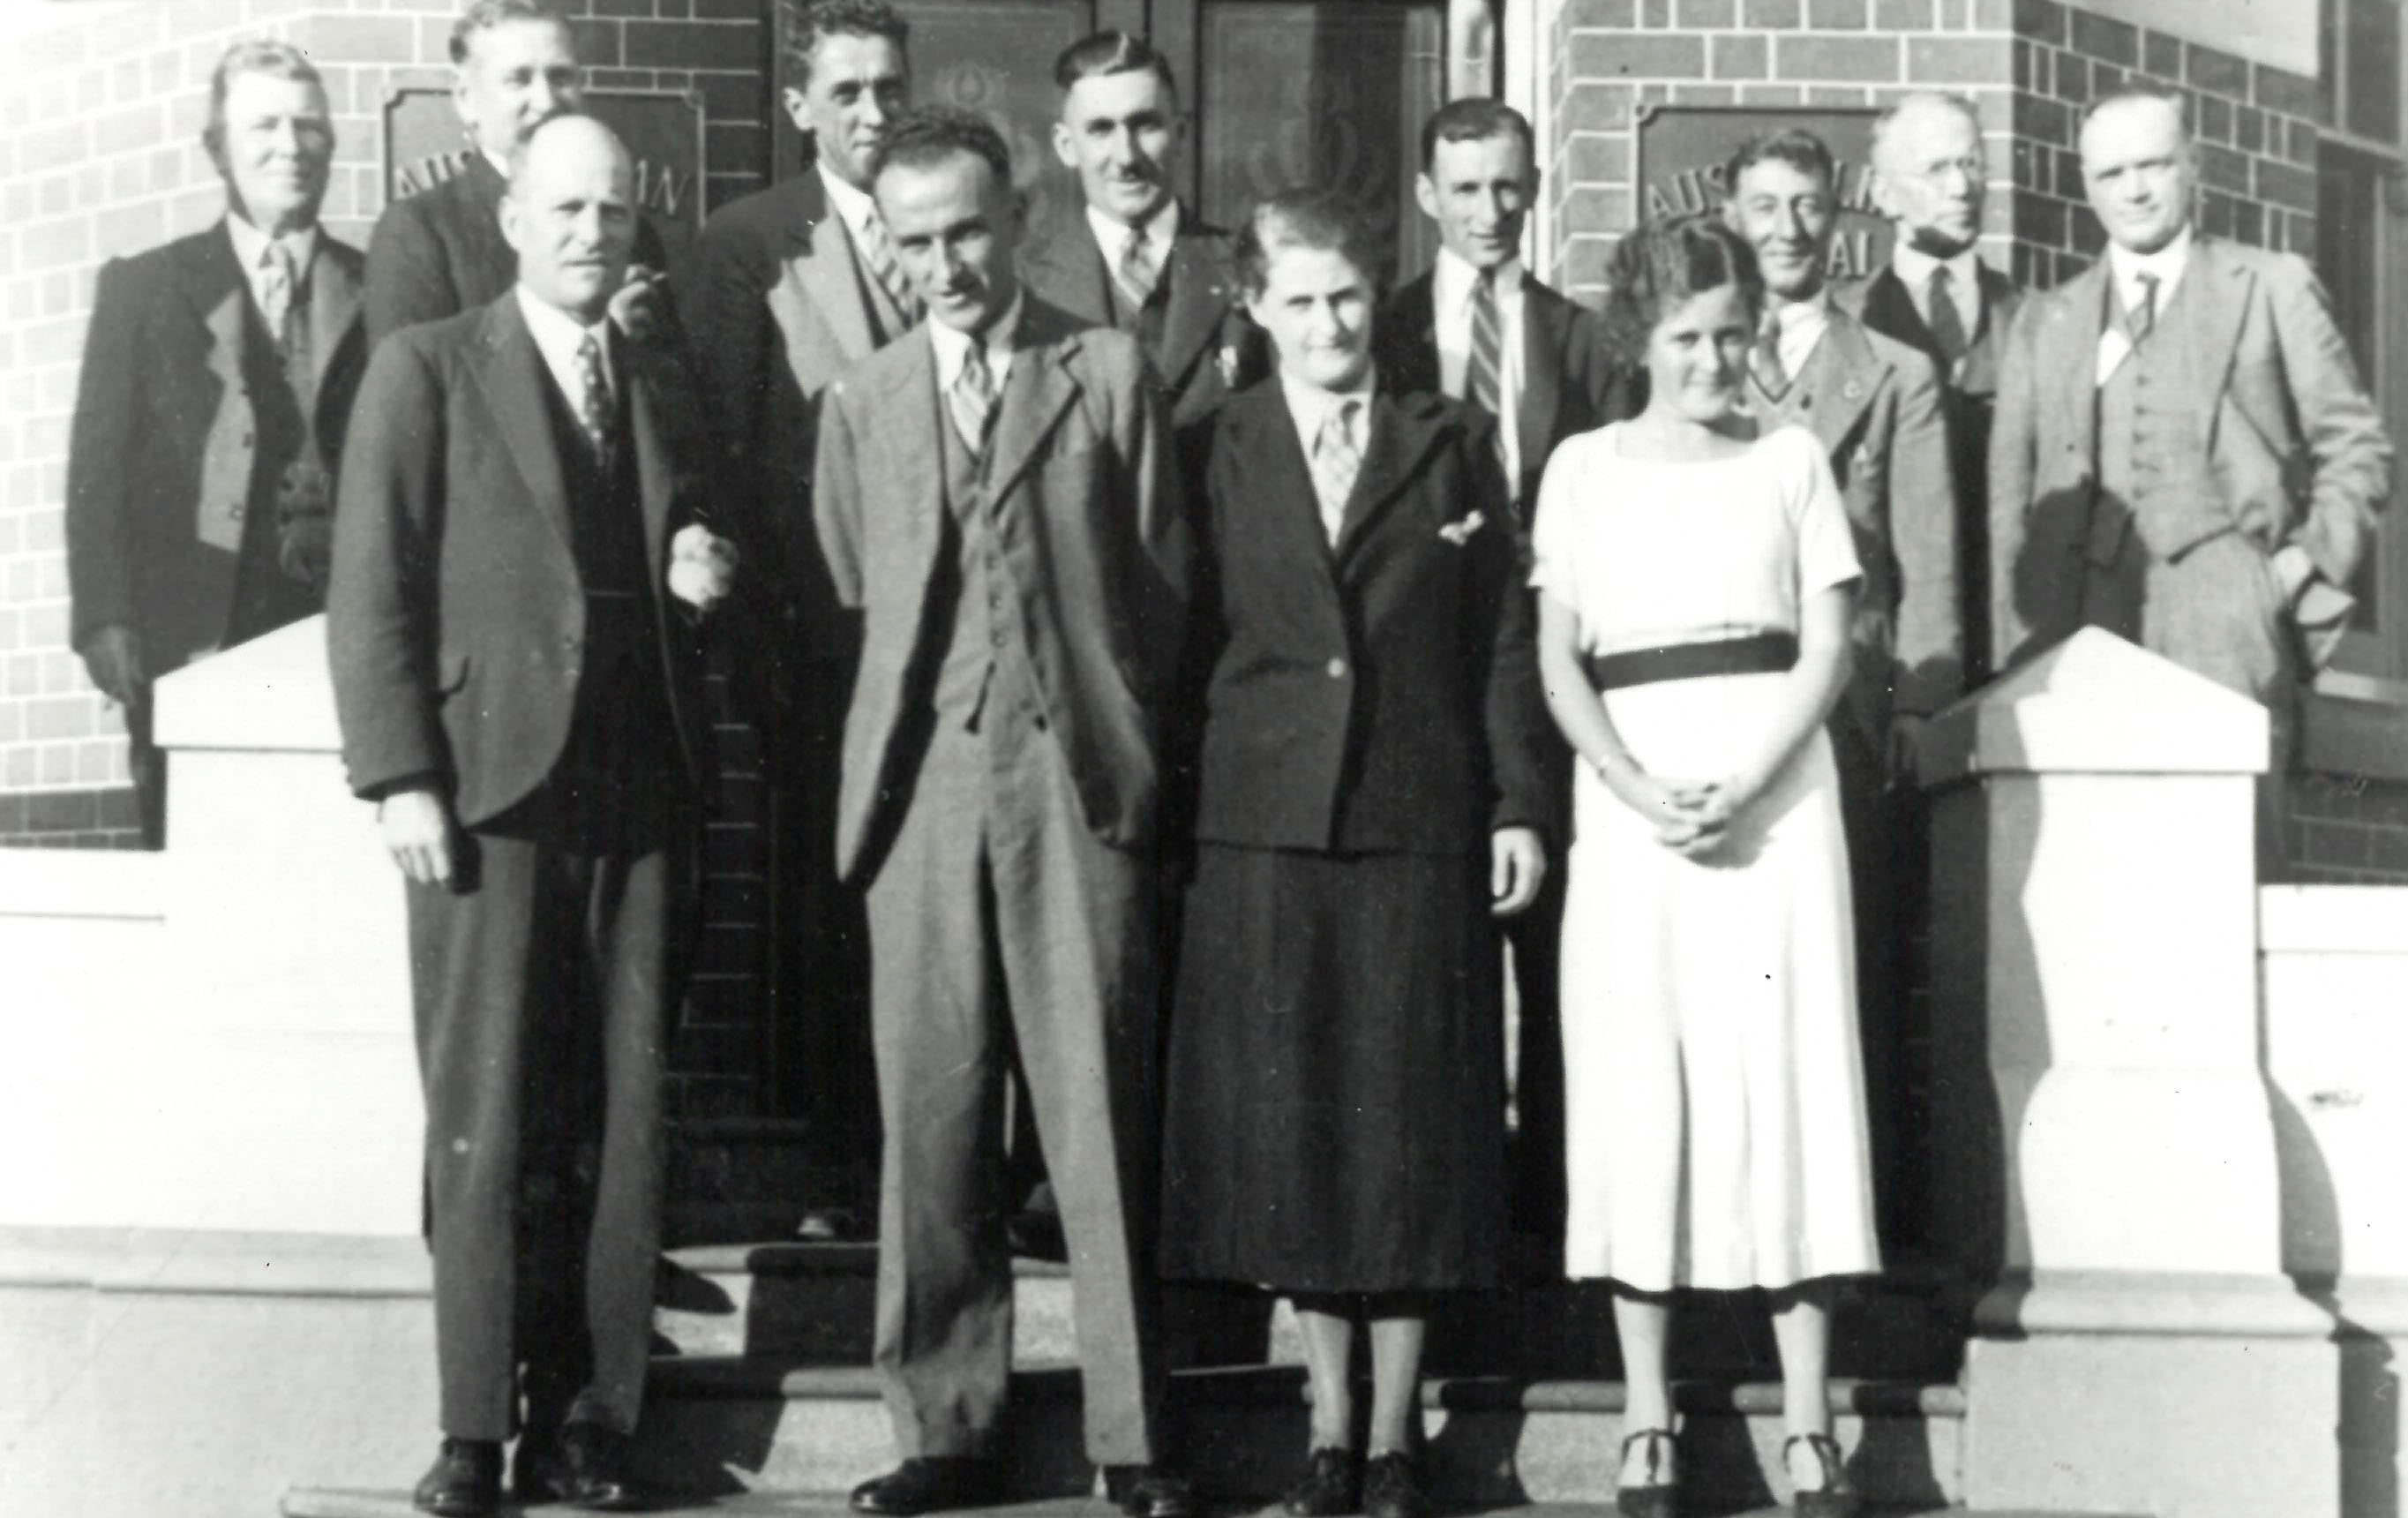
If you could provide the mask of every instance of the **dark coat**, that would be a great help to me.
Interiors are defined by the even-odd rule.
[[[1216,423],[1200,516],[1199,594],[1191,662],[1200,707],[1195,834],[1199,840],[1268,849],[1462,853],[1484,849],[1493,829],[1554,825],[1536,741],[1546,726],[1532,644],[1531,597],[1525,594],[1489,419],[1471,407],[1431,394],[1375,396],[1366,453],[1334,551],[1323,529],[1308,462],[1280,383],[1273,380],[1228,402]]]
[[[1612,361],[1598,316],[1526,274],[1523,282],[1525,363],[1517,410],[1521,480],[1514,481],[1517,520],[1525,534],[1548,456],[1566,438],[1637,413],[1627,371]],[[1384,385],[1400,394],[1441,390],[1434,307],[1434,276],[1426,274],[1396,291],[1380,308],[1374,325],[1375,357]]]
[[[1928,356],[1942,383],[1957,504],[1956,542],[1968,685],[1985,680],[1995,666],[1989,651],[1987,458],[2000,372],[2008,334],[2021,300],[2021,292],[2012,279],[1983,263],[1978,269],[1981,317],[1962,359],[1952,365],[1917,309],[1911,294],[1891,266],[1846,293],[1865,326]]]
[[[228,640],[243,525],[250,513],[273,510],[280,480],[256,454],[257,420],[245,374],[244,332],[256,328],[248,284],[223,222],[207,230],[101,267],[70,436],[65,527],[76,647],[101,625],[125,624],[138,632],[150,673],[165,673]],[[316,377],[315,436],[328,468],[336,467],[366,351],[359,322],[361,254],[322,232],[308,277],[307,317]],[[308,594],[295,602],[295,616],[307,611]]]
[[[332,672],[351,784],[371,797],[404,780],[432,776],[447,783],[460,824],[472,827],[511,808],[549,778],[567,741],[576,703],[588,605],[573,552],[562,464],[542,387],[551,382],[513,293],[488,306],[395,336],[374,351],[360,394],[341,489],[328,611]],[[701,432],[673,363],[652,348],[620,344],[648,551],[679,744],[695,780],[706,774],[701,655],[694,626],[666,592],[667,543],[697,512]]]

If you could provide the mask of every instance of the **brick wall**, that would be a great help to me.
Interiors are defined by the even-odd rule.
[[[98,265],[207,226],[223,211],[222,187],[199,146],[209,69],[230,41],[248,36],[284,37],[305,50],[324,74],[338,143],[324,220],[332,234],[363,247],[382,203],[383,104],[397,89],[448,85],[447,43],[456,0],[134,0],[58,7],[60,22],[20,41],[0,67],[0,844],[134,844],[122,721],[90,687],[68,646],[63,508],[66,435]],[[708,204],[716,205],[764,183],[769,156],[763,69],[769,50],[763,0],[565,0],[594,88],[699,92],[706,107]],[[702,977],[672,1057],[686,1110],[743,1110],[758,1058],[761,854],[751,823],[760,808],[746,737],[731,733],[723,819],[710,838]]]

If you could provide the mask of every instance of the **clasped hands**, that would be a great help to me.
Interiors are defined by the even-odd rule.
[[[1608,784],[1622,800],[1650,823],[1659,843],[1681,856],[1700,863],[1717,863],[1731,846],[1737,821],[1763,791],[1764,780],[1735,776],[1705,780],[1677,780],[1633,772],[1608,778]]]

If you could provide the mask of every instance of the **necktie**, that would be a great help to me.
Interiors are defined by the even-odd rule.
[[[1361,465],[1361,452],[1354,439],[1354,422],[1363,405],[1358,399],[1346,399],[1326,410],[1312,447],[1312,471],[1323,525],[1329,543],[1336,545],[1343,525],[1345,508]]]
[[[2141,292],[2138,308],[2130,314],[2135,344],[2145,339],[2153,330],[2157,310],[2159,277],[2153,272],[2142,271],[2134,279]]]
[[[900,268],[896,250],[881,217],[872,212],[862,224],[859,251],[871,275],[899,310],[907,326],[916,324],[922,313],[920,303]]]
[[[1970,340],[1951,289],[1953,281],[1951,272],[1945,265],[1935,265],[1928,283],[1928,327],[1952,368],[1962,358],[1970,346]]]
[[[578,370],[581,391],[579,411],[580,425],[596,458],[608,461],[610,452],[612,411],[609,389],[601,345],[590,331],[583,336],[577,351]]]
[[[1779,351],[1780,325],[1776,312],[1768,307],[1764,313],[1756,341],[1751,350],[1750,362],[1751,371],[1760,388],[1769,397],[1777,400],[1785,394],[1791,380]]]
[[[948,402],[954,426],[973,457],[982,452],[994,408],[993,380],[986,362],[983,341],[972,337],[966,351],[963,365],[948,394]]]
[[[262,259],[263,277],[261,290],[263,315],[268,332],[275,341],[280,355],[289,353],[291,339],[291,320],[297,282],[292,251],[281,243],[270,241]]]
[[[1479,274],[1470,304],[1470,337],[1466,380],[1467,397],[1494,416],[1501,414],[1501,323],[1493,269]]]
[[[1159,274],[1148,251],[1146,233],[1140,225],[1129,229],[1114,276],[1117,290],[1124,306],[1126,321],[1132,324],[1148,303],[1158,283]]]

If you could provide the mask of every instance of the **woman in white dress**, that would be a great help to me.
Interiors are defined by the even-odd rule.
[[[1824,726],[1850,674],[1847,631],[1858,565],[1829,465],[1811,433],[1787,427],[1757,436],[1741,385],[1764,293],[1752,251],[1719,222],[1695,218],[1640,228],[1618,247],[1608,319],[1645,351],[1650,400],[1640,417],[1569,440],[1549,463],[1533,529],[1541,666],[1550,709],[1579,754],[1562,976],[1568,1099],[1568,1274],[1612,1281],[1628,1390],[1619,1497],[1624,1513],[1670,1518],[1678,1485],[1667,1357],[1672,1291],[1683,1288],[1769,1290],[1784,1382],[1785,1460],[1801,1515],[1828,1518],[1852,1511],[1827,1399],[1828,1307],[1834,1278],[1878,1269],[1857,1039],[1847,867],[1835,770]]]

